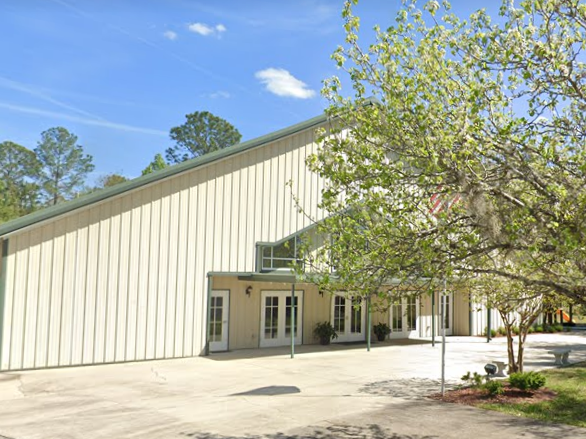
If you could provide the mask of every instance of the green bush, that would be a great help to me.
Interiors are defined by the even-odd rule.
[[[562,332],[563,330],[563,326],[560,324],[557,324],[553,325],[553,328],[555,332]]]
[[[518,326],[512,326],[511,330],[513,334],[518,335],[520,331]]]
[[[504,387],[503,383],[499,381],[491,380],[492,381],[487,381],[482,387],[490,396],[494,396],[501,395],[504,393]]]
[[[509,382],[511,386],[517,388],[521,390],[536,390],[544,386],[546,381],[546,377],[542,374],[538,372],[530,371],[532,372],[520,372],[512,373],[509,377]]]
[[[498,334],[504,336],[506,335],[506,331],[505,327],[502,327],[502,326],[498,328],[497,331]]]
[[[315,337],[320,340],[320,344],[325,345],[329,344],[331,340],[337,338],[338,336],[334,328],[329,321],[325,321],[317,323],[315,327],[313,332]]]
[[[491,338],[496,337],[497,333],[497,330],[493,329],[492,328],[490,332]],[[486,336],[487,334],[487,328],[485,327],[483,334],[483,336]]]
[[[534,326],[535,332],[544,332],[544,328],[543,325],[536,325]]]
[[[530,326],[527,331],[528,334],[531,334],[535,332],[535,328],[532,326]]]
[[[554,333],[555,331],[555,330],[553,326],[554,325],[544,324],[543,328],[545,333]]]
[[[484,376],[479,374],[475,371],[472,375],[470,371],[468,371],[468,372],[460,378],[467,384],[473,387],[477,387],[481,386],[484,380]]]

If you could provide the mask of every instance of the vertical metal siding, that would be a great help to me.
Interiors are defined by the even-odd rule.
[[[6,306],[6,296],[7,274],[7,261],[9,240],[4,239],[0,241],[0,370],[2,368],[4,353],[4,346],[5,342],[4,335],[5,332],[4,327],[7,319]]]
[[[206,273],[210,271],[253,271],[255,267],[255,243],[259,241],[276,241],[310,224],[306,213],[319,220],[320,212],[317,206],[322,181],[306,169],[305,160],[316,148],[311,129],[266,145],[130,192],[13,235],[10,239],[2,273],[4,309],[2,320],[0,370],[11,370],[189,356],[201,354],[205,345]],[[298,212],[291,192],[304,203],[305,214]],[[285,186],[291,180],[292,188]]]

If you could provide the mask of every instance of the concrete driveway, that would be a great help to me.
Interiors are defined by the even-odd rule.
[[[423,396],[439,390],[441,344],[431,345],[428,340],[404,342],[388,342],[374,345],[369,353],[363,345],[319,347],[311,346],[299,347],[295,359],[290,359],[286,348],[238,351],[197,358],[0,374],[0,437],[19,439],[32,438],[79,439],[104,438],[185,438],[216,439],[239,438],[359,438],[394,439],[459,438],[463,435],[476,438],[585,438],[586,430],[558,425],[548,425],[491,412],[426,400]],[[447,379],[454,385],[467,370],[480,372],[487,361],[505,357],[505,341],[501,337],[488,344],[481,338],[449,337],[447,345]],[[534,335],[529,338],[526,369],[541,369],[553,366],[553,356],[546,352],[554,346],[572,346],[571,361],[586,361],[586,334],[572,333],[560,335]]]

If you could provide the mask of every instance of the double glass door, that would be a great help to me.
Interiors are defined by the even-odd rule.
[[[332,311],[331,313],[332,319],[331,323],[338,336],[338,337],[331,342],[344,342],[361,341],[365,340],[365,308],[363,300],[334,295],[332,299]]]
[[[414,297],[405,297],[400,300],[400,302],[392,305],[390,311],[390,323],[391,331],[390,338],[404,338],[417,337],[418,333],[418,300]]]
[[[296,344],[302,344],[302,329],[303,291],[296,291],[294,301],[290,291],[263,291],[261,294],[261,322],[260,347],[284,346],[291,344],[292,333]],[[296,318],[293,321],[293,310]]]

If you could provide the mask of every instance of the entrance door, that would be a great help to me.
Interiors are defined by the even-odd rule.
[[[216,352],[228,350],[228,331],[229,309],[229,290],[213,290],[211,294],[209,329],[210,351]]]
[[[365,340],[365,307],[362,300],[344,297],[335,295],[332,299],[332,325],[339,336],[331,342],[344,342],[361,341]]]
[[[261,294],[261,324],[260,347],[285,346],[291,344],[292,326],[292,316],[293,312],[291,291],[263,291]],[[295,319],[294,332],[295,344],[302,344],[302,329],[303,291],[296,291],[294,308],[295,310]]]
[[[452,293],[444,296],[440,295],[441,299],[439,300],[442,307],[445,301],[445,312],[444,321],[445,325],[446,335],[452,335],[453,311],[453,300]],[[441,325],[439,329],[439,333],[441,336]],[[438,312],[441,316],[441,307]]]
[[[390,313],[390,323],[391,331],[390,338],[409,338],[418,336],[418,314],[419,302],[417,298],[412,297],[401,298],[401,302],[391,306]]]

